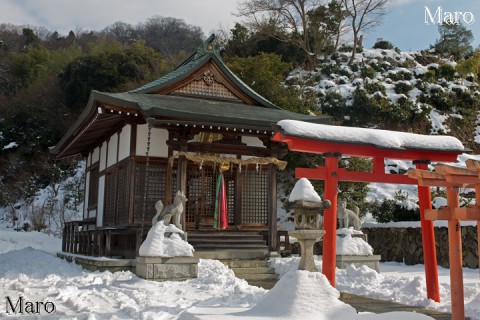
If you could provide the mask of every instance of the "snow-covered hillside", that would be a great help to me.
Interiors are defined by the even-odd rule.
[[[67,176],[63,179],[38,190],[32,190],[30,197],[22,199],[17,199],[8,206],[0,207],[0,227],[7,227],[15,229],[32,230],[40,231],[60,237],[62,233],[62,229],[64,221],[69,221],[82,219],[84,183],[85,162],[81,160],[71,176]]]
[[[458,72],[456,62],[444,59],[423,51],[403,52],[391,49],[363,49],[362,53],[357,53],[354,61],[350,66],[347,62],[350,56],[350,52],[339,52],[322,58],[316,70],[309,72],[302,69],[295,69],[287,79],[287,83],[297,85],[308,91],[315,93],[319,99],[319,110],[347,124],[358,124],[354,109],[365,112],[365,117],[371,117],[370,125],[383,127],[381,123],[375,123],[375,112],[386,114],[390,113],[408,125],[423,117],[428,119],[429,127],[418,133],[446,134],[453,133],[449,124],[461,122],[467,115],[460,105],[460,100],[480,96],[478,84],[474,80],[474,74],[466,74],[463,79]],[[480,141],[479,128],[471,131],[472,139]],[[368,107],[369,103],[375,104],[373,110]],[[412,128],[417,132],[422,128]],[[372,101],[364,101],[365,97]]]

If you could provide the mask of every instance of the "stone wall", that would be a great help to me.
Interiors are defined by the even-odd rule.
[[[408,265],[421,264],[424,262],[423,255],[421,228],[362,228],[363,232],[368,235],[368,242],[373,248],[375,254],[381,255],[381,261],[389,261],[404,262]],[[463,266],[471,268],[479,268],[477,237],[477,228],[474,226],[463,226],[462,230]],[[448,227],[435,227],[435,235],[437,258],[438,265],[449,268],[448,241]]]

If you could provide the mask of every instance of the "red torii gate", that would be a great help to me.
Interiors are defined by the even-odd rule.
[[[448,232],[450,271],[451,299],[452,311],[452,319],[457,320],[464,319],[464,301],[462,259],[462,245],[460,223],[461,220],[470,220],[477,221],[477,239],[478,251],[480,254],[480,161],[471,160],[467,160],[466,165],[467,169],[444,165],[435,167],[435,172],[431,172],[417,169],[408,171],[408,175],[413,178],[418,180],[419,185],[426,186],[444,186],[447,190],[447,206],[434,210],[426,210],[425,214],[425,218],[429,220],[448,220]],[[476,203],[474,207],[459,207],[459,188],[466,187],[475,188],[476,194]]]
[[[409,148],[405,146],[392,147],[376,144],[373,140],[362,141],[362,134],[366,132],[370,135],[377,134],[384,134],[388,131],[381,130],[358,128],[350,128],[358,131],[359,135],[356,139],[348,138],[342,139],[341,132],[334,138],[331,133],[338,128],[340,132],[344,127],[339,127],[301,122],[290,120],[279,121],[271,141],[285,143],[290,151],[320,154],[325,158],[325,166],[319,166],[315,168],[296,168],[296,178],[305,178],[325,181],[324,190],[324,198],[331,201],[331,207],[324,212],[324,228],[326,232],[323,239],[323,252],[322,271],[333,287],[335,284],[336,256],[336,238],[338,185],[338,181],[367,182],[374,182],[400,184],[414,184],[418,186],[418,193],[419,199],[427,294],[428,298],[439,303],[440,299],[433,221],[424,219],[425,210],[432,209],[430,187],[418,184],[416,180],[404,175],[385,173],[385,159],[409,160],[416,164],[416,168],[427,170],[430,162],[455,162],[458,155],[466,151],[459,141],[452,137],[437,137],[449,140],[454,139],[459,143],[451,148],[437,148],[433,145],[420,148],[415,145],[415,138],[428,137],[427,142],[435,143],[429,136],[401,133],[396,134],[405,136],[415,148]],[[372,158],[373,162],[372,172],[354,172],[338,167],[338,158],[343,155],[348,156]],[[326,128],[327,134],[310,134],[309,130],[313,130]],[[291,128],[291,123],[301,126],[300,134]]]

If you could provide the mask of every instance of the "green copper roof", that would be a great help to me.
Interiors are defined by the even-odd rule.
[[[276,109],[258,107],[241,103],[230,102],[166,95],[156,95],[138,94],[130,92],[124,93],[104,93],[96,92],[96,98],[102,102],[128,106],[137,105],[140,113],[147,117],[164,117],[180,119],[188,119],[194,121],[201,121],[231,124],[235,124],[240,127],[247,124],[258,127],[259,129],[268,130],[272,129],[271,125],[281,120],[288,119],[321,123],[328,123],[329,117],[318,117],[295,113],[280,108]]]
[[[214,39],[213,33],[204,43],[201,47],[197,50],[178,67],[173,71],[166,75],[160,78],[131,91],[131,93],[143,93],[145,94],[154,93],[167,86],[182,80],[197,70],[210,60],[213,60],[214,62],[233,83],[256,102],[259,107],[263,107],[277,109],[281,109],[257,93],[232,72],[225,64],[221,58],[218,50],[212,43]]]
[[[122,128],[131,119],[132,115],[137,116],[144,121],[148,118],[161,122],[184,123],[203,125],[216,125],[236,129],[260,130],[272,132],[272,124],[287,119],[319,123],[328,123],[331,118],[322,116],[318,117],[294,113],[278,107],[255,92],[227,68],[212,44],[213,35],[200,48],[172,72],[135,90],[121,93],[112,93],[92,91],[87,105],[84,111],[55,147],[51,148],[50,152],[56,157],[60,158],[88,152],[105,138]],[[253,101],[253,105],[232,100],[198,97],[191,97],[166,94],[153,94],[166,87],[183,80],[210,61],[215,64],[232,83]],[[104,105],[122,108],[122,112],[117,112],[113,110],[103,109]]]

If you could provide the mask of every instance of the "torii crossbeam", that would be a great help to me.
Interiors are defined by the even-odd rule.
[[[337,209],[338,181],[371,182],[402,184],[417,184],[419,198],[427,293],[427,297],[435,301],[440,301],[433,221],[425,219],[424,214],[425,210],[431,209],[431,196],[429,187],[418,184],[416,180],[405,175],[389,174],[385,173],[385,159],[411,160],[415,165],[417,169],[427,170],[430,162],[455,162],[458,155],[466,151],[460,141],[454,137],[444,136],[431,136],[381,130],[324,125],[290,120],[284,120],[277,123],[276,132],[270,140],[285,143],[291,151],[320,154],[325,158],[325,167],[320,166],[316,168],[296,168],[296,178],[305,178],[321,180],[325,180],[324,193],[324,198],[331,201],[331,207],[325,210],[324,227],[326,231],[323,242],[323,254],[322,271],[333,286],[335,286]],[[366,157],[373,160],[373,172],[352,172],[338,167],[338,160],[340,156]]]

